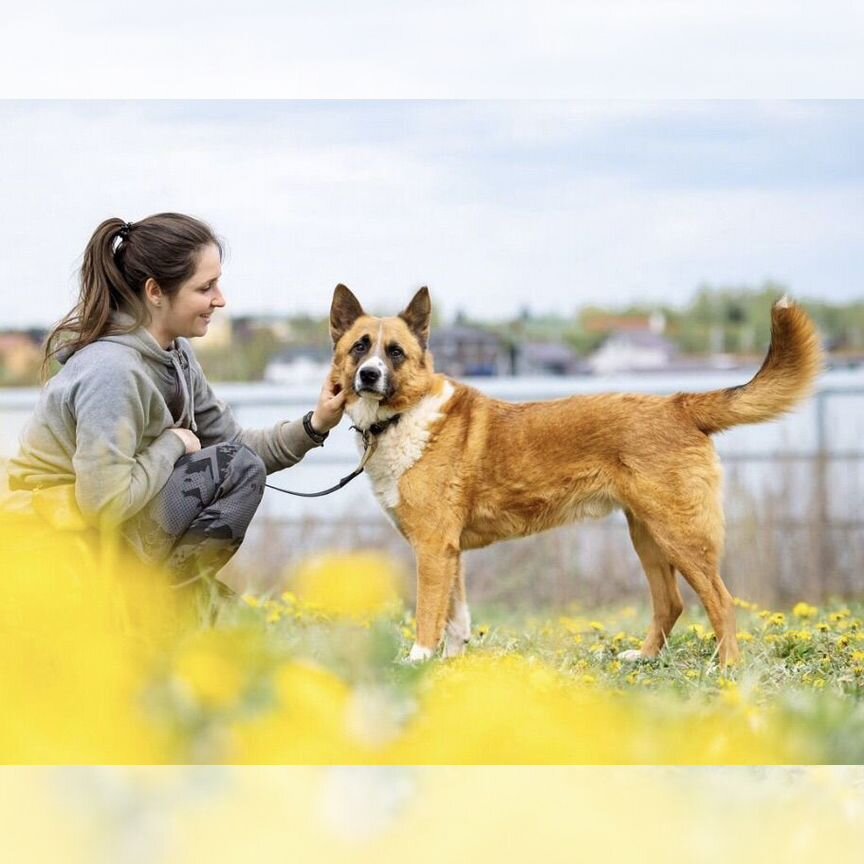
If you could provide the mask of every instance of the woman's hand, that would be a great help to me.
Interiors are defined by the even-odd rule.
[[[345,394],[328,377],[321,390],[318,403],[311,418],[311,423],[314,430],[321,434],[327,433],[340,422],[344,409]]]
[[[201,444],[199,439],[191,430],[184,428],[176,428],[172,427],[169,431],[173,432],[183,441],[185,448],[185,453],[189,454],[197,452],[201,450]]]

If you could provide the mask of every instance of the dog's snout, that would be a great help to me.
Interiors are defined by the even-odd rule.
[[[381,376],[381,371],[374,367],[367,367],[360,370],[359,376],[362,384],[367,386],[371,386],[377,383]]]

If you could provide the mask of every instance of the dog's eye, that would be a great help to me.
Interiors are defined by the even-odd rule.
[[[351,350],[352,353],[359,355],[364,353],[367,349],[367,343],[365,339],[362,339],[354,344]]]
[[[398,346],[395,345],[390,347],[388,352],[390,357],[394,360],[398,360],[404,358],[405,354],[403,350]]]

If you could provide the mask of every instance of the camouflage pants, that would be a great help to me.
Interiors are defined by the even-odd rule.
[[[204,582],[221,585],[213,577],[230,559],[242,543],[247,528],[263,496],[266,472],[263,461],[247,446],[233,443],[221,443],[180,458],[163,489],[133,518],[123,524],[123,538],[144,561],[162,566],[172,575],[177,587]]]

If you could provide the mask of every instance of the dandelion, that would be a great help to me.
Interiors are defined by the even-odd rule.
[[[237,704],[243,696],[259,666],[266,660],[262,648],[260,632],[252,630],[205,630],[190,634],[179,646],[172,668],[174,681],[181,685],[198,706],[208,710],[221,710]]]
[[[786,617],[784,613],[777,612],[770,615],[768,622],[770,626],[780,627],[785,626],[786,622]]]
[[[302,603],[319,610],[326,616],[364,620],[383,614],[398,605],[401,575],[396,565],[390,558],[375,551],[363,551],[346,554],[327,554],[311,557],[302,563],[296,575],[296,592]]]
[[[596,621],[589,621],[589,627],[596,632],[601,633],[605,632],[606,628],[602,622]]]

